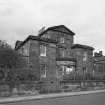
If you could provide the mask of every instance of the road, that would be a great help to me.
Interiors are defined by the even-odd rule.
[[[54,98],[41,99],[37,100],[39,99],[35,100],[31,100],[19,102],[8,103],[4,104],[0,104],[1,105],[105,105],[105,93],[94,93],[92,94],[85,95],[73,96],[66,97]]]

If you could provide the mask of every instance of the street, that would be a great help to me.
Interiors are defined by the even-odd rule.
[[[105,93],[94,93],[92,94],[83,95],[71,96],[65,97],[53,98],[49,98],[45,99],[47,98],[43,99],[32,100],[17,102],[15,102],[11,103],[13,102],[9,103],[1,104],[0,105],[105,105]]]

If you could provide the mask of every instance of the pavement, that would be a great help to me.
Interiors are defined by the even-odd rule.
[[[37,100],[47,99],[56,98],[69,97],[83,95],[91,94],[98,93],[105,93],[105,90],[95,90],[93,91],[87,91],[73,92],[67,92],[59,93],[47,94],[39,95],[25,96],[20,96],[22,97],[18,96],[11,97],[5,98],[1,98],[0,100],[0,104],[13,103],[18,102],[22,102],[20,101],[24,102],[22,101],[26,102],[24,101]]]

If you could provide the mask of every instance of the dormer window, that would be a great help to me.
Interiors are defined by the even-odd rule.
[[[40,56],[46,56],[46,45],[42,45],[44,44],[40,45]]]
[[[60,39],[60,43],[64,43],[64,37],[61,37]]]

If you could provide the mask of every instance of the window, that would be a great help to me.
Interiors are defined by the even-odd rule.
[[[23,63],[26,63],[28,67],[29,63],[29,56],[25,56],[23,57],[25,62]]]
[[[23,47],[23,55],[25,56],[29,56],[29,52],[27,48],[25,47]]]
[[[86,73],[87,71],[86,67],[83,67],[83,73]]]
[[[46,33],[46,34],[43,35],[42,38],[46,38],[50,39],[50,35]]]
[[[87,52],[84,52],[83,57],[83,61],[87,61]]]
[[[40,56],[46,56],[46,45],[40,45]]]
[[[40,67],[40,74],[41,78],[46,78],[46,72],[47,68],[46,64],[41,64]]]
[[[60,43],[64,43],[64,38],[62,36],[60,39]]]
[[[73,70],[74,72],[74,67],[72,66],[66,66],[66,74],[70,74]]]
[[[21,53],[23,56],[23,48],[21,47],[18,51],[20,55]]]
[[[61,66],[62,70],[62,75],[64,75],[65,67],[66,66]]]
[[[65,55],[65,49],[61,48],[60,47],[59,52],[60,57],[64,57]]]
[[[63,65],[57,65],[56,68],[57,66],[56,70],[57,68],[56,74],[57,78],[62,78],[62,77],[64,74],[65,70],[65,66]]]
[[[65,51],[63,49],[61,53],[62,57],[66,56],[65,55]]]
[[[61,65],[59,65],[58,67],[57,65],[57,69],[58,73],[57,71],[57,76],[60,77],[64,76],[65,74],[69,74],[75,70],[74,66]]]
[[[46,34],[46,37],[44,37],[50,39],[50,35],[48,34]]]

